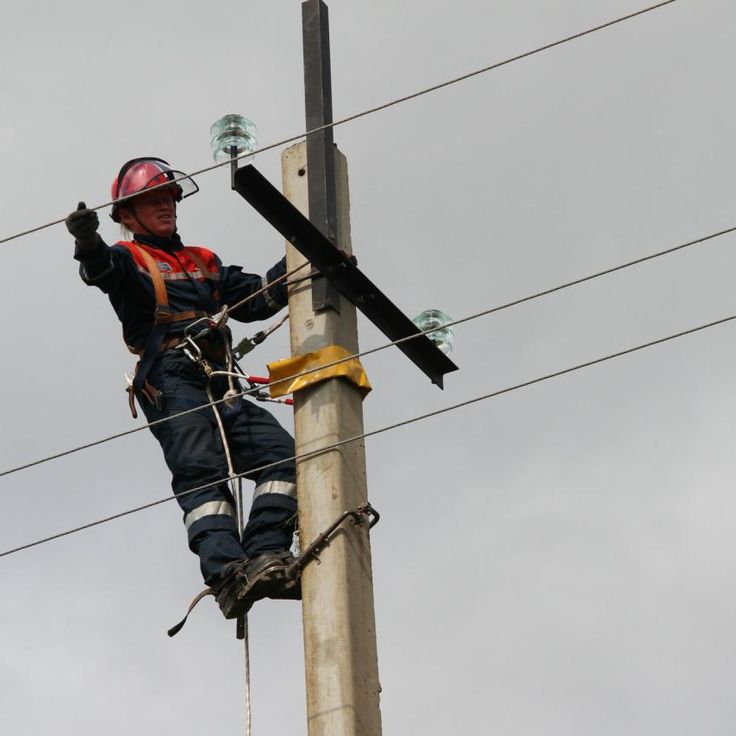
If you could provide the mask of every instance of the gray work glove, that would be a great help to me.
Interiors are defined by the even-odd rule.
[[[91,248],[97,243],[97,232],[99,225],[99,219],[96,211],[87,208],[85,202],[80,201],[76,210],[69,214],[65,221],[66,226],[68,230],[75,239],[77,244],[81,248]]]

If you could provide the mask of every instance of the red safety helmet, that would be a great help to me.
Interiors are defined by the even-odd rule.
[[[181,171],[173,170],[167,162],[155,157],[143,157],[130,160],[122,166],[118,175],[113,182],[111,189],[111,196],[112,200],[124,199],[143,192],[148,189],[173,182],[170,186],[174,191],[176,203],[200,190],[197,184],[188,176]],[[120,222],[119,211],[119,206],[124,205],[124,201],[119,205],[114,203],[110,215],[114,222]]]

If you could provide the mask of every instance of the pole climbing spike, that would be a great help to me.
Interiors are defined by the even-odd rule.
[[[238,601],[245,603],[247,612],[258,599],[269,598],[276,600],[301,600],[301,574],[305,566],[312,560],[319,562],[319,552],[329,544],[334,533],[347,519],[351,519],[354,525],[361,526],[367,523],[369,531],[380,521],[380,515],[368,502],[357,508],[345,511],[307,546],[299,557],[294,558],[290,552],[278,553],[285,562],[291,559],[289,564],[275,568],[264,563],[263,569],[251,571],[251,576],[245,579],[246,584],[237,594]],[[193,599],[184,618],[167,632],[171,638],[182,629],[193,609],[204,597],[215,594],[212,588],[206,588]],[[244,574],[247,569],[247,562],[243,567]],[[238,624],[238,633],[243,624]]]

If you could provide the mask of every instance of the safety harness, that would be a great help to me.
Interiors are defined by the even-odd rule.
[[[137,256],[145,265],[153,284],[155,303],[153,326],[144,347],[140,349],[128,345],[128,349],[139,357],[132,382],[128,387],[130,408],[134,416],[137,414],[134,403],[135,392],[143,392],[153,400],[152,389],[146,382],[146,378],[157,357],[162,351],[179,343],[179,338],[175,338],[169,345],[166,337],[169,326],[174,323],[207,318],[207,312],[199,310],[188,310],[175,313],[170,307],[166,285],[158,262],[144,246],[135,242],[120,242],[119,244],[129,250],[135,261]],[[184,246],[183,250],[195,264],[204,278],[214,281],[219,280],[219,275],[209,271],[198,253],[194,249]],[[217,290],[213,298],[217,299]]]

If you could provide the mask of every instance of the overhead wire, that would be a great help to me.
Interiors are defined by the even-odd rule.
[[[329,452],[348,444],[368,438],[506,394],[599,364],[736,320],[736,314],[729,316],[590,360],[463,401],[458,403],[335,442],[324,447],[302,453],[238,473],[235,477],[241,477],[260,472],[292,460],[297,462]],[[0,558],[8,556],[82,531],[162,504],[226,482],[232,475],[218,480],[206,483],[179,493],[162,498],[34,541],[0,552]]]
[[[343,124],[388,108],[534,55],[642,15],[671,4],[677,0],[665,0],[659,3],[614,19],[585,30],[506,59],[402,97],[285,139],[237,157],[244,158],[293,142],[313,133]],[[0,476],[5,475],[80,451],[149,427],[160,422],[155,422],[123,432],[29,463],[1,472]],[[458,324],[538,297],[628,266],[660,255],[656,254],[651,256],[554,288],[456,321],[451,324]],[[0,239],[0,245],[63,222],[64,217],[37,227]],[[367,355],[400,343],[415,336],[398,340],[335,362],[335,364],[363,355]],[[176,180],[177,181],[232,164],[229,160],[193,172]],[[98,210],[126,200],[130,197],[110,201],[92,208]],[[314,369],[280,380],[284,381],[313,372]],[[208,405],[204,405],[193,410],[201,410]],[[688,246],[686,244],[666,252]],[[223,400],[209,404],[213,406]],[[167,421],[175,417],[169,417],[162,421]],[[250,392],[246,391],[240,395],[245,395]],[[430,329],[421,334],[427,334]],[[167,182],[164,186],[173,182]]]
[[[372,436],[441,414],[496,396],[524,387],[589,366],[608,360],[670,340],[683,336],[702,329],[720,324],[736,317],[736,315],[731,317],[671,336],[623,351],[560,371],[523,383],[467,401],[408,420],[360,435],[356,437],[333,444],[333,448],[326,448],[318,453],[313,452],[294,456],[295,460],[301,459],[326,452],[330,449],[334,449],[348,443]],[[667,0],[649,8],[600,26],[596,28],[567,38],[505,61],[485,68],[433,87],[362,113],[341,120],[331,124],[333,127],[386,108],[428,93],[490,70],[542,51],[613,25],[663,6],[672,4],[675,0]],[[249,736],[251,732],[251,701],[250,678],[250,658],[248,640],[248,619],[246,613],[243,620],[243,624],[245,628],[245,656],[246,678],[245,706],[246,718],[246,734]],[[526,298],[492,310],[488,310],[475,316],[456,321],[455,325],[493,312],[530,300]],[[212,395],[208,386],[208,395],[219,425],[220,430],[227,445],[221,418],[212,399]],[[239,521],[239,526],[242,536],[242,489],[238,487]],[[229,479],[234,482],[234,469],[228,448],[227,453]],[[557,288],[540,293],[530,298],[537,298],[541,296],[567,287],[557,287]],[[300,268],[295,269],[278,280],[285,280],[308,264],[303,264]],[[274,144],[267,148],[273,148],[303,137],[298,136],[289,140]],[[599,273],[598,276],[615,271],[633,264],[632,262],[626,266],[622,266]],[[44,542],[38,541],[35,543],[18,548],[12,551],[16,552],[31,546],[36,546]],[[568,284],[568,286],[586,281],[597,276],[590,276]],[[16,238],[12,237],[0,240],[0,245]],[[95,526],[102,522],[92,523],[84,526],[85,529]],[[239,486],[242,478],[246,473],[237,474]],[[45,228],[33,229],[22,234],[29,234]],[[0,557],[5,557],[13,552],[2,552]],[[44,541],[49,541],[63,535],[57,535]],[[637,264],[650,258],[644,258],[636,261]],[[237,304],[229,309],[235,309],[241,305]],[[264,285],[262,292],[267,289],[269,285]],[[674,248],[667,252],[671,252],[681,248]],[[401,341],[393,341],[393,344],[398,344]],[[323,129],[330,126],[319,126]],[[220,166],[230,162],[223,162]],[[218,166],[207,168],[210,170]],[[389,346],[382,346],[381,350]],[[74,532],[67,532],[64,536]],[[191,493],[195,490],[191,490],[186,493]],[[100,209],[103,207],[97,207],[93,209]],[[167,497],[167,502],[172,497]],[[110,206],[111,202],[104,206]],[[427,334],[427,330],[421,334]],[[50,224],[57,224],[58,221]]]
[[[312,134],[342,125],[450,86],[562,45],[622,23],[674,3],[677,0],[664,0],[658,3],[546,44],[453,78],[365,110],[286,138],[226,160],[191,172],[183,176],[149,188],[149,192],[225,166],[231,166],[233,160],[247,159],[259,154],[302,139]],[[0,239],[0,245],[65,222],[63,217]],[[97,211],[126,201],[136,195],[129,195],[88,208]]]
[[[445,327],[452,327],[481,317],[490,315],[593,280],[685,249],[736,232],[736,225],[645,256],[643,256],[623,263],[492,307],[448,323]],[[0,478],[74,454],[173,420],[179,417],[224,403],[225,399],[220,399],[214,402],[191,408],[158,420],[125,430],[16,466],[0,471]],[[305,370],[275,381],[270,385],[274,386],[358,358],[370,355],[415,338],[436,331],[437,328],[431,328],[413,335],[388,342],[379,346],[355,353],[329,363]],[[237,393],[239,397],[253,395],[262,389],[256,387]]]

